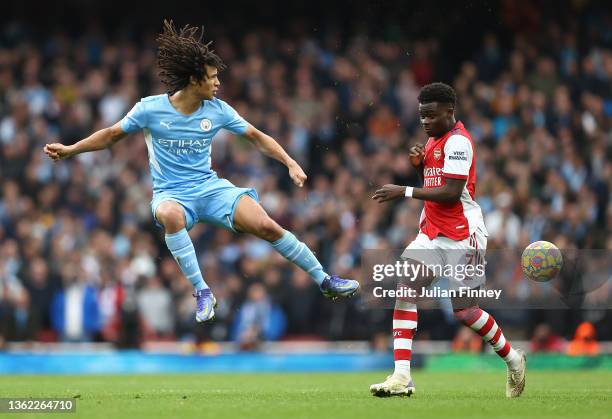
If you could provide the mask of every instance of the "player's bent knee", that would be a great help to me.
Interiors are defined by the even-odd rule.
[[[263,239],[270,241],[275,241],[281,238],[283,234],[283,229],[273,220],[269,217],[265,217],[257,224],[257,235]]]
[[[185,216],[183,208],[178,204],[174,202],[165,202],[160,205],[156,211],[156,217],[159,222],[168,230],[173,230],[170,232],[175,232],[180,230],[185,227]]]
[[[470,307],[459,309],[453,311],[454,316],[457,320],[461,322],[470,324],[477,320],[480,315],[480,309],[476,306],[470,306]]]

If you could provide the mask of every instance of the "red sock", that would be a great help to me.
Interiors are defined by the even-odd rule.
[[[412,341],[417,325],[418,316],[416,304],[397,299],[396,302],[393,317],[393,330],[394,348],[395,370],[394,374],[399,375],[405,378],[410,377],[410,364],[412,349]]]
[[[509,364],[512,365],[521,358],[512,347],[503,334],[501,329],[497,324],[493,316],[478,307],[473,306],[462,310],[457,310],[453,313],[457,319],[480,335],[483,339],[489,343],[497,354]]]

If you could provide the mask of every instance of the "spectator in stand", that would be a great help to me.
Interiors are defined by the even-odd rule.
[[[458,352],[481,353],[483,349],[483,341],[481,337],[474,334],[472,330],[466,327],[460,327],[457,333],[452,341],[452,352]]]
[[[51,306],[51,324],[58,336],[64,341],[74,342],[93,341],[100,329],[97,289],[83,281],[84,273],[78,264],[68,262],[63,267],[61,272],[63,285],[62,289],[57,291],[53,298]]]
[[[261,341],[270,340],[275,340],[282,336],[286,326],[286,320],[284,315],[278,306],[272,303],[263,285],[259,283],[253,283],[247,291],[247,298],[244,304],[240,308],[234,325],[235,333],[235,339],[242,350],[252,350],[257,348]]]
[[[567,354],[573,356],[594,356],[599,354],[599,344],[597,340],[595,328],[591,322],[582,322],[577,328],[574,337],[567,347]]]
[[[0,261],[0,348],[4,346],[5,341],[10,340],[20,340],[29,339],[27,328],[28,324],[28,319],[29,295],[19,279],[15,275],[10,272],[9,263],[6,261]]]
[[[140,318],[143,323],[144,334],[144,338],[154,340],[164,338],[172,338],[174,329],[174,321],[171,292],[163,286],[158,276],[151,276],[146,282],[143,288],[138,292],[137,301]]]
[[[549,324],[544,323],[538,325],[535,329],[531,340],[530,347],[531,352],[544,352],[563,353],[566,343],[561,337],[554,333],[554,332]]]

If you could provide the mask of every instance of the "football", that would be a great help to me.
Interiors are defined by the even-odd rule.
[[[521,261],[522,269],[525,275],[530,279],[539,282],[546,282],[556,277],[562,268],[563,258],[560,250],[554,244],[547,241],[537,241],[526,247],[522,254]]]

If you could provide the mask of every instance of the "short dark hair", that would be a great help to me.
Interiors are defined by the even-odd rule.
[[[439,82],[435,82],[424,86],[421,90],[418,96],[418,101],[422,104],[436,102],[450,104],[454,108],[456,105],[456,93],[452,87],[444,83]]]
[[[212,42],[203,43],[203,29],[186,25],[178,31],[175,27],[172,20],[164,20],[163,31],[156,39],[159,44],[157,62],[160,69],[159,76],[170,92],[173,93],[187,86],[192,76],[199,80],[203,80],[206,75],[205,65],[212,66],[222,71],[226,66],[221,59],[210,47]],[[200,29],[200,35],[196,35]]]

